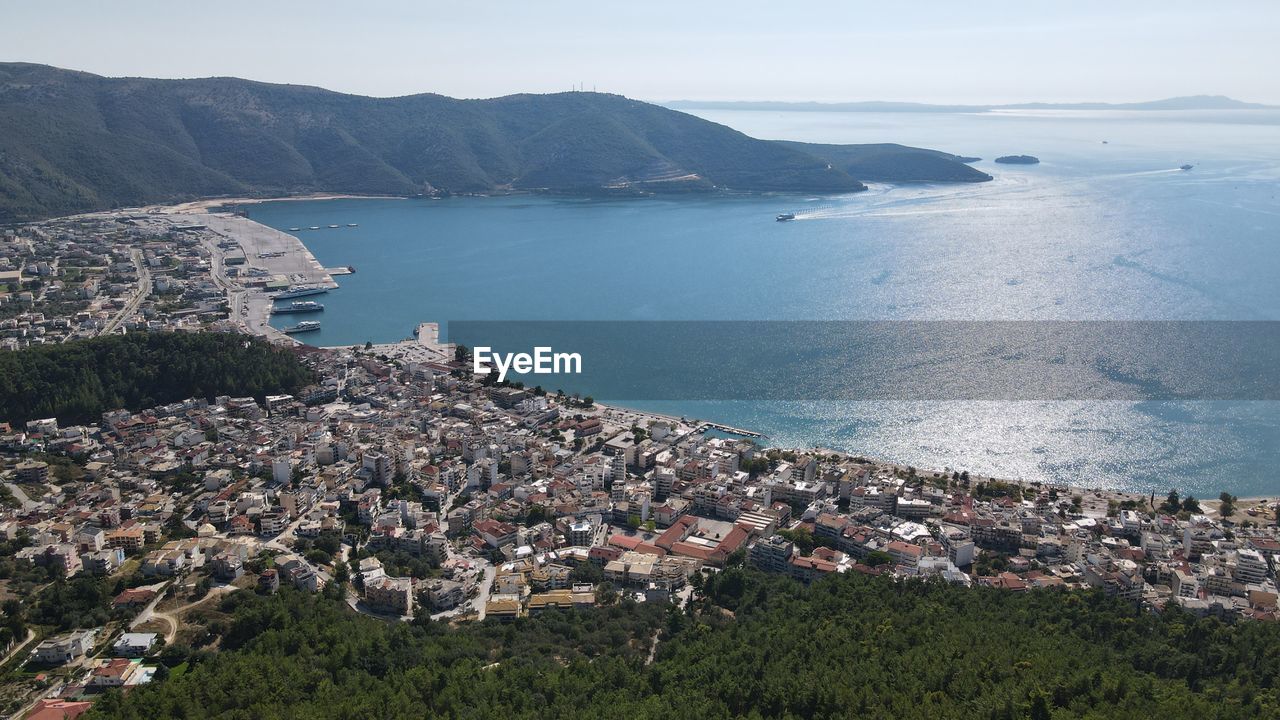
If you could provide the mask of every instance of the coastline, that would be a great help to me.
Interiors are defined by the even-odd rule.
[[[284,282],[289,286],[304,285],[335,289],[340,286],[298,237],[235,214],[207,212],[203,213],[180,213],[177,217],[188,217],[208,227],[213,233],[236,243],[240,248],[247,265],[262,269],[276,282]],[[250,333],[297,343],[293,338],[272,327],[269,322],[274,301],[264,288],[253,289],[224,277],[220,279],[228,288],[240,288],[238,300],[231,299],[232,316]],[[213,264],[226,270],[226,256],[222,255]],[[221,248],[212,246],[211,253],[221,253]]]
[[[151,205],[141,208],[143,212],[158,214],[186,214],[215,212],[219,208],[236,205],[249,205],[273,202],[308,201],[348,199],[366,199],[403,200],[408,198],[404,196],[382,195],[365,195],[338,193],[311,193],[309,194],[291,195],[275,197],[239,197],[203,199],[170,205]]]
[[[298,284],[319,284],[331,289],[339,288],[338,284],[313,255],[301,238],[228,211],[212,210],[232,204],[335,199],[376,199],[380,197],[339,194],[316,194],[273,198],[209,199],[165,207],[149,208],[148,212],[190,218],[193,223],[206,224],[218,234],[237,243],[251,264],[259,264],[278,274],[300,274],[306,279]],[[279,331],[268,324],[272,298],[261,290],[249,290],[223,277],[232,309],[238,309],[238,325],[244,332],[295,345],[307,344]],[[1053,488],[1080,495],[1086,514],[1105,516],[1109,502],[1134,501],[1147,508],[1151,494],[1031,480],[971,474],[971,482],[999,482],[1032,489]],[[452,345],[438,342],[438,323],[424,322],[419,324],[414,338],[374,345],[369,352],[408,362],[449,363],[452,359]],[[597,414],[608,416],[623,423],[661,421],[704,427],[709,422],[700,418],[687,418],[597,402]],[[910,464],[867,457],[856,452],[816,447],[778,449],[834,455],[847,459],[862,458],[875,467],[906,472]],[[1237,518],[1248,519],[1244,511],[1257,505],[1274,505],[1280,501],[1280,495],[1238,498]],[[950,474],[951,470],[916,467],[917,475],[926,478]],[[1206,515],[1211,509],[1215,516],[1219,502],[1216,498],[1199,498]],[[274,258],[256,258],[259,252],[284,252],[282,256]],[[1155,491],[1157,506],[1166,491]],[[431,328],[430,340],[425,339],[423,328]],[[332,346],[321,349],[345,349],[350,346]]]

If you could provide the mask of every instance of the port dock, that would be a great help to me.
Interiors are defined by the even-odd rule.
[[[754,439],[763,439],[768,437],[765,434],[749,430],[734,427],[718,423],[706,421],[697,426],[696,431],[702,433],[710,430],[714,430],[736,436]]]

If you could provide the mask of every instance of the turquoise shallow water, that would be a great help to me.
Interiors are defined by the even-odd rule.
[[[1280,320],[1280,113],[1042,113],[985,115],[715,112],[705,116],[760,137],[833,142],[895,141],[985,157],[1025,152],[1042,158],[1038,166],[976,165],[998,179],[979,185],[874,186],[866,193],[836,197],[785,195],[599,200],[517,197],[267,203],[250,209],[251,218],[275,227],[344,226],[298,234],[325,265],[353,264],[359,272],[339,279],[343,288],[324,297],[323,329],[306,340],[323,345],[399,340],[423,320],[997,320],[1117,320],[1162,319]],[[650,409],[708,418],[765,431],[776,444],[835,447],[930,467],[960,467],[984,473],[1143,489],[1178,488],[1199,495],[1280,493],[1280,410],[1274,402],[874,402],[637,401]],[[633,371],[645,372],[661,348],[638,349]],[[782,210],[798,212],[795,223],[775,223],[771,217]]]

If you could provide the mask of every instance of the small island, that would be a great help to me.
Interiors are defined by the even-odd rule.
[[[1019,164],[1028,165],[1037,164],[1041,161],[1036,157],[1028,155],[1008,155],[995,158],[995,162],[1005,164]]]

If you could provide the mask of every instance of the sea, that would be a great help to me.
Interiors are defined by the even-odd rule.
[[[733,321],[749,332],[789,321],[912,322],[1054,322],[1221,321],[1280,321],[1280,111],[1012,111],[967,113],[713,111],[694,113],[759,138],[834,143],[896,142],[982,158],[973,165],[996,178],[981,184],[871,184],[867,192],[844,195],[744,194],[597,199],[521,195],[435,199],[366,199],[272,202],[249,207],[251,219],[279,229],[321,227],[295,233],[325,266],[352,265],[357,272],[337,278],[341,288],[324,296],[323,329],[304,338],[321,346],[390,342],[409,337],[417,323],[475,321],[597,321],[603,326],[673,322]],[[638,392],[634,383],[584,385],[587,376],[557,376],[546,386],[602,400],[759,431],[771,446],[832,448],[925,468],[1129,491],[1251,497],[1280,494],[1280,406],[1273,391],[1123,398],[1087,392],[1048,396],[974,392],[833,394],[788,391],[797,376],[791,372],[735,374],[746,389]],[[639,382],[658,373],[678,376],[689,352],[649,340],[610,356],[609,376]],[[913,384],[949,388],[958,370],[943,363],[914,369]],[[995,156],[1037,155],[1038,165],[996,165]],[[757,342],[766,345],[794,335],[761,330]],[[1140,368],[1159,385],[1159,361]],[[778,213],[795,213],[794,222],[774,222]]]

